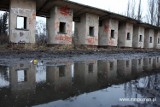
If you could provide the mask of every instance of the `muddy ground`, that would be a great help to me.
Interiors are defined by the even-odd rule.
[[[76,50],[70,49],[69,50],[47,49],[28,50],[24,49],[1,49],[0,52],[0,63],[1,65],[4,64],[16,63],[18,61],[24,60],[28,61],[33,59],[37,59],[40,61],[45,61],[49,60],[54,62],[65,61],[73,61],[92,60],[100,60],[119,59],[132,59],[139,58],[156,56],[160,56],[160,50],[150,49],[128,49],[120,48],[118,49],[80,49]]]

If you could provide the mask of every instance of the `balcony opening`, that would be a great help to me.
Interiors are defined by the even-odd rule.
[[[91,27],[90,25],[89,30],[89,36],[94,36],[94,27]]]
[[[27,29],[27,17],[19,16],[17,16],[17,29]]]
[[[152,43],[152,37],[150,37],[150,43]]]
[[[115,31],[113,30],[111,30],[111,37],[112,39],[115,38]]]
[[[139,42],[142,42],[142,35],[140,35],[139,38]]]
[[[60,22],[59,29],[59,33],[66,33],[66,23],[64,22]]]
[[[127,34],[127,40],[131,40],[131,36],[129,32]]]

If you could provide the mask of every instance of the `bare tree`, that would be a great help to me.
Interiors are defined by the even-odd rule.
[[[160,0],[156,1],[158,2],[157,5],[158,3],[157,8],[157,26],[160,26]]]
[[[148,18],[147,16],[148,20],[148,24],[149,22],[150,24],[155,25],[156,23],[156,2],[157,4],[156,0],[148,0],[148,7],[149,9],[148,14]]]
[[[141,4],[141,0],[139,0],[138,12],[137,19],[137,20],[142,21],[142,17]]]
[[[135,0],[130,1],[132,0],[128,0],[127,12],[127,16],[135,19],[136,18],[135,15],[135,10],[136,4]]]

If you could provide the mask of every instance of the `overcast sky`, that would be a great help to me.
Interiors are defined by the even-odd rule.
[[[109,11],[121,14],[124,14],[122,15],[126,14],[127,7],[128,3],[128,0],[69,0],[72,1],[77,2],[83,4],[88,5],[102,9],[109,10]],[[142,0],[142,6],[143,18],[146,14],[147,10],[147,0]],[[140,0],[135,0],[135,1],[138,6],[139,1]],[[135,9],[139,9],[137,8],[139,7],[135,8]]]

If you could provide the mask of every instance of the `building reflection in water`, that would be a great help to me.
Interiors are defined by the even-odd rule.
[[[126,60],[118,60],[117,63],[117,70],[118,76],[126,76],[131,74],[132,70],[132,60],[130,59]]]
[[[80,62],[75,62],[74,65],[74,83],[76,86],[77,87],[80,89],[85,90],[91,89],[95,87],[97,83],[97,61],[91,60],[90,61],[82,62],[84,61]]]
[[[153,59],[155,58],[151,57],[147,57],[149,58],[144,58],[144,68],[143,66],[144,71],[151,71],[153,68]]]
[[[132,62],[132,73],[138,73],[143,72],[143,67],[144,63],[143,65],[143,59],[133,59]]]
[[[50,84],[54,85],[55,89],[55,90],[59,91],[57,90],[64,90],[64,92],[67,88],[71,87],[72,83],[72,79],[71,68],[71,63],[59,63],[59,64],[55,66],[56,65],[50,65],[48,66],[47,64],[46,71],[46,80],[47,78],[46,82]]]
[[[112,60],[108,61],[106,60],[102,61],[104,60],[99,60],[98,63],[98,78],[99,82],[103,83],[105,80],[105,85],[107,81],[109,84],[111,82],[115,79],[117,78],[117,60],[115,59],[116,60]]]
[[[10,75],[10,82],[11,90],[13,91],[24,90],[22,91],[27,90],[34,90],[35,88],[36,82],[36,78],[35,76],[36,72],[35,65],[28,63],[24,62],[20,62],[16,64],[9,67]]]
[[[144,72],[154,69],[160,69],[160,61],[159,57],[150,58],[138,59],[131,59],[119,60],[115,59],[111,60],[99,60],[97,61],[93,60],[74,62],[76,63],[70,62],[63,62],[55,63],[49,62],[44,65],[41,62],[41,65],[34,65],[31,63],[22,61],[8,67],[4,67],[0,66],[0,89],[2,89],[3,87],[3,91],[0,91],[1,97],[0,105],[5,103],[5,101],[9,102],[9,101],[14,99],[16,101],[10,101],[13,102],[7,105],[13,105],[14,102],[19,106],[24,106],[28,105],[28,106],[40,104],[49,102],[53,102],[62,99],[66,99],[70,97],[79,95],[83,93],[95,92],[102,89],[114,84],[123,84],[124,92],[123,91],[124,96],[129,98],[134,97],[138,98],[143,96],[148,97],[152,95],[156,96],[160,89],[159,85],[160,79],[159,81],[160,75],[149,76],[139,79],[136,78]],[[6,84],[10,84],[7,90],[8,93],[3,95],[2,92],[6,90],[4,88],[8,85]],[[40,72],[39,70],[38,67],[42,67]],[[10,96],[6,99],[5,95]],[[2,81],[5,82],[2,86]],[[36,79],[40,77],[41,79]],[[42,79],[41,77],[46,78]]]

